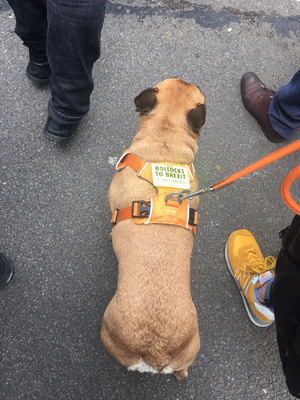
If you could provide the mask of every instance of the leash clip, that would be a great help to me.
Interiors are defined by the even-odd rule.
[[[206,192],[215,190],[212,188],[214,187],[210,187],[208,188],[200,189],[200,190],[193,192],[192,192],[188,190],[176,191],[172,192],[168,195],[167,195],[165,200],[166,202],[169,200],[178,201],[180,205],[181,204],[183,200],[189,199],[199,195]]]
[[[176,201],[180,204],[181,204],[185,197],[184,196],[185,193],[190,194],[188,193],[192,193],[190,191],[186,189],[186,190],[179,191],[175,191],[170,193],[166,196],[165,200],[166,204],[168,201]]]

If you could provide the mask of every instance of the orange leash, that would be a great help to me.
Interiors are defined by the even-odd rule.
[[[276,151],[261,159],[242,170],[232,175],[223,181],[213,186],[212,189],[215,190],[220,188],[237,180],[242,177],[251,173],[295,151],[300,149],[300,139]],[[286,205],[294,212],[300,215],[300,205],[294,201],[290,193],[290,188],[295,179],[300,176],[300,165],[299,165],[292,170],[291,170],[282,183],[281,188],[281,196]]]
[[[270,154],[266,156],[240,171],[228,177],[228,178],[213,186],[212,187],[214,191],[241,178],[242,177],[251,173],[277,160],[284,157],[289,154],[295,151],[300,149],[300,139]]]
[[[282,198],[287,206],[293,211],[297,214],[300,215],[300,206],[299,204],[295,202],[290,193],[290,187],[296,178],[300,176],[300,163],[299,165],[289,172],[288,174],[283,181],[281,187],[281,194]]]
[[[176,200],[180,202],[184,199],[188,199],[206,192],[216,190],[221,188],[263,167],[300,149],[300,139],[266,156],[240,171],[230,176],[224,180],[216,184],[211,187],[199,190],[198,191],[186,194],[184,191],[180,192],[173,192],[168,195],[166,199]],[[287,175],[282,184],[281,189],[281,195],[284,201],[289,208],[296,213],[300,215],[300,205],[295,202],[290,194],[290,187],[293,182],[296,178],[300,176],[300,164],[295,168]]]

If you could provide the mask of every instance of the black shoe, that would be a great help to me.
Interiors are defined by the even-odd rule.
[[[0,287],[2,287],[6,285],[11,279],[13,275],[13,268],[9,260],[1,253],[0,254]]]
[[[70,139],[77,129],[80,121],[78,121],[74,123],[65,124],[54,121],[52,117],[48,115],[48,119],[45,126],[44,131],[45,134],[48,139],[59,142],[60,141],[65,141],[69,139]]]
[[[29,48],[29,62],[26,70],[26,74],[29,79],[35,83],[42,84],[48,83],[50,79],[51,71],[47,56],[46,51],[45,45],[35,46],[36,47],[29,46],[24,43],[25,46]]]

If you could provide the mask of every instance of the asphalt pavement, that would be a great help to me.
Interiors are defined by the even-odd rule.
[[[106,352],[99,339],[102,316],[116,289],[117,263],[110,240],[110,217],[107,194],[117,160],[137,132],[139,119],[132,100],[138,93],[168,77],[177,77],[200,86],[206,96],[207,120],[202,132],[194,164],[201,187],[210,186],[286,144],[272,144],[263,136],[257,123],[243,108],[239,87],[242,74],[247,71],[255,71],[269,87],[275,90],[290,80],[300,65],[300,1],[263,2],[177,1],[109,1],[102,37],[102,54],[93,71],[95,84],[90,111],[77,135],[67,144],[53,144],[43,134],[50,94],[49,88],[35,85],[26,78],[27,50],[14,33],[14,17],[6,3],[0,0],[0,178],[0,249],[14,262],[15,274],[10,284],[0,291],[0,398],[4,400],[66,400],[189,400],[225,400],[291,399],[287,391],[277,348],[275,326],[260,330],[249,321],[236,286],[226,268],[223,248],[230,233],[241,228],[249,229],[256,236],[264,255],[277,255],[280,248],[278,232],[289,224],[293,215],[280,198],[280,185],[289,170],[299,163],[299,152],[288,156],[214,193],[203,194],[200,199],[198,228],[191,263],[191,288],[198,315],[202,347],[194,364],[190,367],[188,380],[178,382],[174,377],[129,372]],[[300,185],[297,181],[292,188],[292,195],[300,202]],[[298,131],[293,140],[299,139]]]

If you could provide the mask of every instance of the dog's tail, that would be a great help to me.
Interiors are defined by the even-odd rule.
[[[148,354],[143,355],[142,358],[143,362],[151,367],[155,370],[160,373],[169,374],[174,372],[172,368],[168,367],[171,361],[171,357],[170,356],[166,354],[162,354],[154,347],[153,347],[146,353]]]

